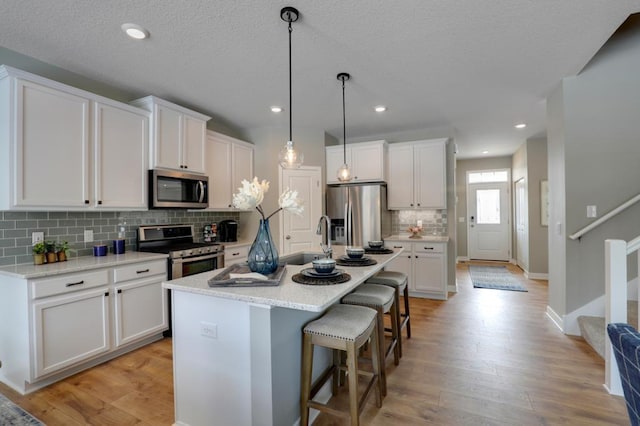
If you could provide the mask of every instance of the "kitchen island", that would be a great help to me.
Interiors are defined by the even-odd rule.
[[[316,318],[401,253],[402,249],[395,249],[393,254],[369,256],[378,261],[376,265],[365,267],[338,267],[352,276],[347,283],[323,286],[298,284],[292,281],[291,277],[310,265],[287,265],[286,274],[279,286],[239,288],[222,287],[210,288],[207,281],[221,271],[213,271],[166,282],[162,285],[172,291],[174,380],[176,425],[295,425],[299,418],[299,400],[302,326]],[[318,348],[314,356],[314,380],[331,361],[331,351]],[[344,255],[344,247],[334,247],[334,259]],[[331,391],[322,393],[327,399]]]

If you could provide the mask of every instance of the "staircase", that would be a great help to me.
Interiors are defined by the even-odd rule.
[[[605,358],[605,340],[606,326],[604,317],[586,316],[581,316],[577,319],[582,336],[602,358]],[[629,300],[627,303],[627,322],[638,329],[638,302]]]

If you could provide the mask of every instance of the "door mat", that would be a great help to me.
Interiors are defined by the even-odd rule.
[[[7,426],[42,426],[45,424],[40,421],[1,394],[0,395],[0,425]]]
[[[489,266],[469,265],[469,272],[474,288],[483,288],[503,290],[526,292],[528,291],[508,270],[505,266]]]

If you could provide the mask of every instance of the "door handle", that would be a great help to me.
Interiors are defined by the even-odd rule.
[[[291,238],[290,234],[289,236],[288,234],[285,238],[286,240],[290,240]]]

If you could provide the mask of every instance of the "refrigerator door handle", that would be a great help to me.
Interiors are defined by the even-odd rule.
[[[347,212],[347,217],[346,219],[347,223],[347,227],[346,244],[347,246],[351,245],[352,237],[352,230],[353,226],[352,219],[352,203],[350,202],[348,203]]]

